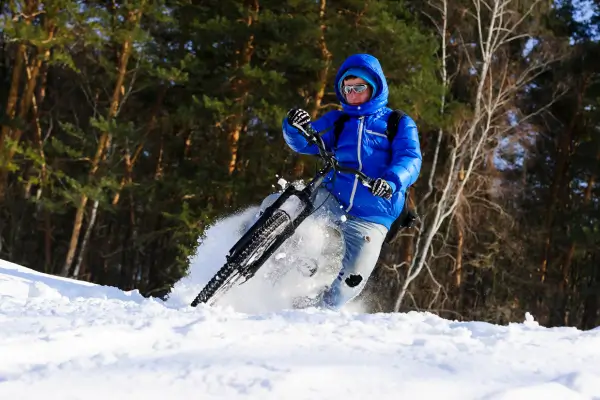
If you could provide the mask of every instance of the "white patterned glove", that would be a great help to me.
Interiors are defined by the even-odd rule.
[[[381,178],[377,178],[371,188],[371,191],[373,195],[381,197],[390,200],[392,196],[392,189],[388,182],[385,180]]]
[[[302,109],[291,109],[287,115],[288,122],[294,127],[299,128],[304,127],[308,123],[310,123],[311,119],[309,113]]]

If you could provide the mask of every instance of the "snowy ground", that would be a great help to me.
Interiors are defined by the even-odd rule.
[[[462,399],[600,399],[600,328],[584,332],[569,328],[548,329],[538,326],[530,317],[523,323],[499,326],[475,322],[453,322],[425,313],[368,315],[356,312],[356,307],[340,313],[312,309],[297,311],[281,309],[290,294],[267,295],[269,287],[265,283],[249,286],[225,302],[226,307],[186,306],[219,262],[245,215],[225,220],[213,227],[193,263],[192,275],[177,285],[169,301],[145,299],[136,292],[125,293],[118,290],[41,274],[20,266],[0,261],[0,399],[111,399],[265,399]],[[255,301],[261,292],[265,302]]]

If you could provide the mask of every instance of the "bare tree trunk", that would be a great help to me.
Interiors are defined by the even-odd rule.
[[[463,223],[461,217],[457,215],[456,223],[455,223],[457,234],[457,244],[455,260],[454,280],[454,284],[459,293],[460,292],[462,283],[463,259],[464,236],[464,232]]]
[[[20,131],[16,137],[11,137],[11,128],[7,125],[3,125],[0,136],[0,201],[5,198],[8,181],[8,172],[7,168],[11,161],[15,151],[14,147],[20,138]],[[24,43],[20,43],[17,48],[16,57],[12,75],[7,104],[5,110],[8,119],[11,120],[15,117],[17,111],[16,106],[18,101],[19,89],[23,67],[27,53],[27,45]],[[34,16],[33,14],[37,5],[37,0],[26,0],[24,8],[21,15],[27,25],[31,25],[31,21]],[[29,79],[26,87],[24,96],[27,97],[29,86],[36,78],[37,72],[35,72],[35,76]],[[23,111],[21,108],[19,116],[26,115],[28,110]],[[23,98],[20,103],[23,104]],[[30,100],[25,101],[30,103]]]
[[[238,93],[238,97],[240,106],[239,115],[236,116],[235,121],[228,135],[230,151],[230,158],[227,169],[229,175],[232,175],[236,168],[238,157],[240,134],[243,130],[244,110],[248,93],[245,80],[240,77],[236,82],[234,90]],[[250,34],[249,38],[244,44],[241,50],[241,58],[238,66],[238,70],[249,64],[250,64],[254,50],[254,34]],[[247,0],[248,16],[245,22],[249,28],[256,22],[259,10],[259,4],[258,0]]]
[[[127,269],[128,271],[128,277],[127,286],[125,286],[125,290],[129,290],[133,289],[133,282],[135,282],[136,268],[138,262],[138,258],[136,250],[136,245],[138,238],[138,230],[136,222],[135,207],[135,202],[133,196],[133,194],[130,190],[129,195],[129,215],[130,219],[129,222],[131,226],[130,246],[130,250],[131,256],[129,261],[131,266]]]
[[[159,150],[157,156],[156,166],[155,173],[154,178],[155,176],[155,180],[159,180],[162,176],[163,172],[163,165],[162,167],[164,152],[164,135],[161,134],[159,142]]]
[[[81,270],[81,267],[87,245],[91,236],[91,233],[96,219],[99,202],[98,200],[95,200],[93,204],[92,211],[90,216],[90,220],[87,228],[82,242],[81,249],[78,256],[77,262],[74,269],[73,278],[80,279],[83,273]]]
[[[518,34],[517,29],[540,1],[534,1],[528,11],[519,18],[514,17],[517,5],[515,0],[495,0],[488,2],[481,0],[473,0],[475,23],[479,32],[477,58],[475,62],[470,58],[471,44],[464,44],[466,53],[469,58],[471,69],[475,71],[479,81],[474,96],[474,113],[470,120],[455,126],[449,156],[446,181],[443,189],[436,200],[435,210],[432,216],[422,218],[422,234],[417,239],[417,247],[415,261],[407,268],[406,277],[397,297],[394,310],[400,310],[410,284],[426,268],[433,280],[433,274],[429,266],[429,259],[434,239],[445,220],[455,212],[466,186],[477,169],[484,165],[486,145],[495,137],[512,128],[501,130],[497,120],[518,91],[523,89],[532,79],[548,67],[548,62],[530,65],[521,71],[508,71],[513,66],[508,59],[502,59],[500,49],[524,35]],[[447,19],[445,0],[441,0],[441,6],[436,7],[441,13],[442,23]],[[446,32],[436,24],[443,39]],[[520,120],[524,123],[531,115]],[[447,44],[443,40],[443,48]]]
[[[332,55],[328,48],[325,35],[327,29],[326,20],[326,16],[327,0],[319,0],[319,17],[321,34],[319,40],[319,47],[321,52],[321,56],[324,64],[323,68],[319,71],[317,81],[317,88],[314,97],[314,106],[311,112],[311,117],[313,120],[317,118],[321,108],[327,85],[327,81],[332,61]],[[294,177],[298,179],[302,177],[304,174],[306,166],[302,155],[297,154],[295,157],[294,165],[293,169]]]
[[[33,66],[26,65],[26,69],[29,77],[27,81],[23,95],[19,104],[19,117],[22,121],[26,121],[32,104],[35,100],[35,88],[37,84],[37,79],[42,62],[43,61],[39,58],[34,62]],[[21,128],[16,128],[13,132],[11,139],[12,143],[8,144],[8,150],[5,154],[5,162],[10,163],[18,147],[23,131]],[[30,165],[25,170],[23,174],[24,181],[30,181],[29,177],[34,167]],[[29,199],[30,189],[27,184],[24,188],[24,195],[25,199]],[[8,171],[7,169],[1,169],[0,174],[5,175],[0,180],[6,182]],[[25,57],[26,64],[30,64],[26,56]]]
[[[570,326],[569,316],[570,318],[568,304],[571,269],[576,248],[576,244],[575,240],[571,240],[568,250],[566,251],[561,270],[561,279],[558,284],[556,297],[558,304],[556,308],[556,312],[562,314],[553,321],[556,325]],[[596,181],[596,174],[592,172],[587,181],[587,185],[584,193],[583,202],[584,206],[589,205],[592,198],[593,189]],[[598,152],[596,158],[596,163],[600,162],[600,152]]]
[[[27,78],[29,83],[33,81],[30,105],[33,113],[33,120],[35,125],[34,132],[34,137],[38,148],[38,152],[41,161],[40,182],[36,195],[36,199],[40,199],[47,180],[47,170],[43,145],[43,140],[39,112],[38,101],[35,93],[37,77],[43,69],[40,85],[37,85],[38,90],[39,104],[43,102],[45,96],[46,84],[47,68],[44,68],[45,63],[49,60],[51,52],[48,47],[44,52],[42,57],[37,60],[33,66],[26,65]],[[52,40],[56,31],[56,27],[46,20],[45,23],[48,34],[48,40]],[[31,183],[28,183],[25,192],[25,197],[29,198]],[[21,134],[20,129],[15,132],[15,136],[19,141]],[[9,154],[10,159],[15,154]],[[27,61],[26,54],[24,59]],[[26,95],[29,93],[26,90]]]
[[[119,201],[121,192],[127,183],[132,183],[133,167],[142,151],[145,143],[143,139],[142,141],[137,147],[132,157],[131,158],[128,148],[124,157],[126,170],[126,175],[122,178],[118,189],[113,197],[112,205],[116,205]],[[158,114],[168,87],[163,86],[156,100],[150,120],[146,128],[144,138],[148,137],[157,124]],[[163,143],[163,139],[161,135],[159,152],[158,153],[158,161],[157,172],[154,179],[158,179],[162,173]]]
[[[39,68],[45,60],[39,58],[30,65],[27,58],[29,47],[26,39],[18,44],[16,51],[8,97],[5,109],[9,122],[2,126],[0,134],[0,204],[7,195],[9,176],[9,167],[18,147],[23,132],[20,126],[11,129],[12,121],[17,114],[22,121],[26,121],[32,102],[36,100],[34,90],[37,83],[37,77],[39,73]],[[24,4],[12,5],[14,12],[13,20],[22,19],[27,26],[31,25],[33,20],[36,16],[37,1],[31,0],[26,0]],[[23,173],[26,182],[30,182],[29,175],[34,169],[34,165],[27,164]],[[23,92],[19,98],[19,89],[22,83],[22,76],[24,68],[28,75],[25,81]],[[21,229],[21,224],[17,224],[12,240],[19,240],[19,233]],[[23,188],[25,199],[29,199],[30,191],[26,184]],[[44,267],[48,268],[48,258],[46,258]],[[49,41],[53,35],[53,29],[49,33]],[[36,123],[39,118],[35,117]],[[23,7],[17,10],[19,6]]]
[[[552,227],[554,219],[559,190],[563,190],[566,170],[570,156],[570,149],[576,122],[579,116],[583,101],[583,93],[587,90],[589,77],[584,77],[582,87],[578,90],[578,94],[574,112],[568,128],[561,136],[561,140],[557,147],[558,153],[557,161],[548,199],[548,203],[546,217],[546,237],[544,245],[541,267],[540,268],[540,279],[543,284],[546,279],[550,250],[552,246]]]
[[[240,133],[242,129],[242,124],[243,123],[239,122],[234,125],[233,129],[230,133],[228,138],[230,146],[230,150],[231,154],[228,166],[228,173],[231,177],[236,168],[239,147]]]
[[[192,131],[190,130],[187,134],[186,136],[183,154],[183,158],[185,159],[189,157],[190,155],[191,148],[192,144]]]
[[[51,215],[49,211],[44,210],[44,216],[43,214],[44,224],[44,273],[53,273],[51,266],[52,266],[52,232]]]
[[[599,293],[600,291],[600,268],[592,268],[592,270],[588,280],[589,284],[589,292],[585,298],[581,327],[583,329],[592,329],[598,326],[600,303]],[[593,264],[597,264],[597,260],[596,262]],[[592,262],[594,261],[592,257]]]
[[[48,60],[45,58],[50,56],[50,51],[48,50],[44,52],[43,57],[38,57],[33,63],[30,73],[28,70],[28,78],[24,93],[19,104],[19,117],[24,120],[25,120],[33,102],[39,73],[43,62]],[[10,162],[16,150],[17,145],[23,132],[21,129],[16,129],[12,135],[13,145],[9,146],[7,161]],[[55,30],[53,26],[48,33],[50,41],[53,38]],[[27,57],[25,53],[24,57],[27,62]],[[29,70],[28,65],[27,68]]]
[[[16,114],[16,107],[18,100],[19,89],[24,60],[24,55],[26,51],[26,44],[20,44],[17,48],[15,63],[12,71],[11,86],[10,86],[8,98],[5,110],[6,115],[9,120],[14,118]],[[0,138],[0,151],[4,151],[5,142],[10,134],[10,129],[9,125],[3,125],[2,128]]]
[[[47,69],[44,68],[37,97],[34,95],[32,99],[32,106],[35,125],[34,136],[37,143],[41,164],[40,169],[40,180],[35,199],[40,200],[48,182],[48,176],[46,160],[44,149],[44,139],[43,139],[39,113],[39,105],[43,104],[46,91],[46,85]],[[42,212],[44,224],[44,272],[50,273],[52,258],[52,229],[50,212],[44,207]],[[47,50],[44,56],[44,60],[48,60],[50,55],[50,50]],[[52,129],[52,124],[48,131],[48,136]]]
[[[444,91],[441,95],[440,112],[442,116],[445,112],[445,94],[448,84],[447,61],[447,44],[446,40],[447,34],[448,15],[447,8],[447,0],[441,0],[439,6],[432,2],[428,3],[440,12],[442,23],[440,27],[432,18],[432,21],[437,28],[442,42],[441,49],[442,53],[441,64],[442,85]],[[436,172],[437,162],[444,130],[440,127],[436,145],[434,152],[434,156],[428,182],[428,191],[421,200],[422,205],[434,192],[433,182]],[[412,272],[410,266],[415,264],[418,248],[422,238],[423,230],[421,227],[418,232],[410,259],[410,263],[406,264],[408,273]],[[401,286],[400,293],[397,298],[394,307],[394,311],[399,311],[408,286],[405,281]]]
[[[6,107],[6,114],[9,120],[12,120],[16,114],[16,106],[18,99],[18,91],[21,79],[21,75],[23,67],[23,58],[26,51],[26,47],[24,44],[20,44],[17,49],[16,59],[14,64],[10,90]],[[10,152],[10,137],[11,131],[9,125],[3,125],[2,128],[0,138],[0,202],[5,198],[8,181],[8,166],[10,162],[8,155]]]
[[[326,16],[326,10],[327,0],[320,0],[319,7],[319,14],[321,35],[319,39],[319,46],[324,64],[323,68],[319,72],[317,90],[314,99],[314,106],[311,117],[315,119],[318,115],[324,96],[327,84],[327,80],[332,61],[332,55],[328,48],[325,35],[327,28],[325,14]]]
[[[38,153],[40,157],[41,162],[40,171],[40,183],[35,197],[39,200],[41,198],[43,190],[47,183],[47,168],[45,155],[44,148],[44,141],[43,139],[39,113],[38,103],[35,96],[32,98],[33,113],[35,125],[34,136],[37,143],[38,149]],[[43,100],[41,98],[39,102],[41,104]]]
[[[132,49],[132,38],[130,37],[123,43],[119,60],[117,80],[113,92],[108,115],[109,120],[113,119],[117,115],[120,103],[121,93],[124,93],[124,83],[128,62]],[[82,194],[76,212],[69,246],[64,265],[61,271],[62,276],[68,276],[74,258],[77,247],[83,220],[83,216],[88,199],[87,195]],[[100,162],[106,149],[109,147],[111,139],[111,132],[102,132],[95,154],[92,160],[88,178],[93,178],[98,170]],[[137,23],[141,15],[141,10],[129,11],[128,21]]]

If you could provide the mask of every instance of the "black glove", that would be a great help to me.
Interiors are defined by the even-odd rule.
[[[392,196],[392,189],[388,182],[385,180],[381,178],[377,178],[375,182],[373,184],[371,188],[371,191],[373,195],[381,197],[390,200]]]
[[[297,128],[301,127],[303,128],[308,123],[310,123],[311,119],[309,113],[302,109],[292,109],[288,112],[287,117],[289,124]]]

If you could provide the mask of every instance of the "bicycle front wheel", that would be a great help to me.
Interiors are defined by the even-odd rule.
[[[249,270],[247,267],[257,260],[259,260],[284,231],[291,222],[290,216],[283,210],[277,209],[254,233],[245,247],[236,253],[215,275],[202,290],[191,303],[192,308],[201,303],[206,303],[228,291],[232,286],[242,278],[246,278],[245,273]]]

